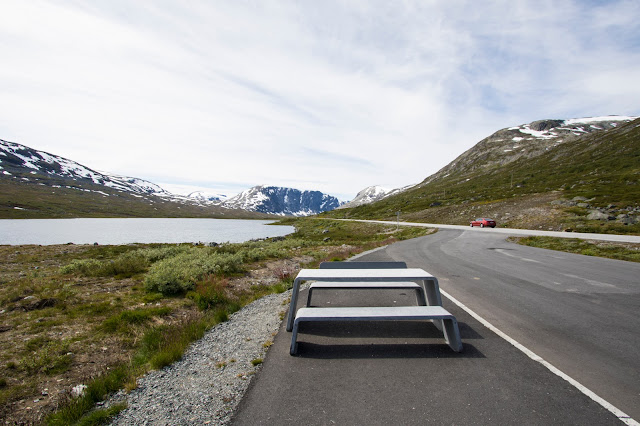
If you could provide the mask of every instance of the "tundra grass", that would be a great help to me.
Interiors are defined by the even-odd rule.
[[[585,255],[635,262],[640,262],[640,244],[618,243],[573,239],[550,237],[531,236],[529,237],[512,237],[508,240],[524,245],[554,250]]]

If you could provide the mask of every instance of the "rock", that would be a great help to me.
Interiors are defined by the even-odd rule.
[[[22,307],[26,311],[40,310],[49,307],[53,307],[59,302],[58,299],[52,298],[46,298],[44,299],[38,300],[30,303]]]
[[[552,205],[573,206],[577,204],[575,202],[563,199],[557,199],[559,200],[555,200],[550,203]]]
[[[638,219],[636,217],[626,214],[621,214],[616,217],[617,222],[627,225],[632,225],[638,223]]]
[[[589,208],[591,207],[590,204],[586,203],[579,203],[578,202],[577,207],[585,208]]]
[[[588,199],[584,197],[580,196],[577,196],[573,198],[573,201],[580,202],[588,201]]]
[[[565,123],[561,120],[538,120],[530,123],[529,127],[535,131],[542,131],[549,130],[555,128],[560,127]]]
[[[608,220],[609,216],[609,215],[598,210],[591,210],[587,217],[587,220]]]

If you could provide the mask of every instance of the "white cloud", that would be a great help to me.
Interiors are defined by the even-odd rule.
[[[640,66],[639,31],[633,17],[639,15],[640,7],[636,1],[585,2],[521,1],[473,2],[469,1],[345,2],[246,2],[242,1],[72,2],[6,2],[0,15],[0,54],[5,65],[0,70],[0,137],[74,159],[90,167],[176,185],[233,188],[263,183],[321,190],[347,199],[373,183],[395,188],[423,180],[485,136],[498,129],[538,119],[615,114],[639,115],[637,83]]]

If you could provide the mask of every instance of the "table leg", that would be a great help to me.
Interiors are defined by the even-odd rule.
[[[438,283],[437,278],[433,277],[434,278],[427,279],[423,281],[423,285],[425,289],[427,296],[428,306],[442,306],[442,301]],[[432,323],[441,331],[443,331],[443,320],[432,320]]]
[[[294,281],[289,309],[287,325],[286,329],[288,332],[292,331],[295,318],[296,310],[300,284],[300,280],[296,279]]]
[[[437,278],[433,277],[423,281],[423,285],[426,293],[429,306],[442,306],[441,294],[440,293],[439,286]]]

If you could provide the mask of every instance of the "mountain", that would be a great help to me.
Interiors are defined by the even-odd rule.
[[[614,116],[606,116],[563,120],[552,119],[548,120],[540,120],[525,124],[500,130],[482,140],[442,169],[424,180],[420,185],[424,185],[452,174],[459,174],[481,169],[487,169],[498,166],[502,166],[522,158],[526,159],[535,157],[553,149],[562,143],[580,138],[589,134],[612,129],[636,119],[638,117]]]
[[[443,168],[417,185],[373,203],[322,214],[327,216],[369,219],[396,219],[396,212],[401,211],[403,220],[468,225],[470,219],[485,216],[496,218],[500,226],[563,230],[576,229],[586,232],[640,233],[640,118],[612,116],[569,120],[543,120],[501,130],[484,139]]]
[[[413,184],[405,187],[394,189],[390,189],[379,186],[370,186],[358,192],[358,193],[354,199],[341,205],[338,209],[357,207],[358,206],[372,203],[380,200],[384,198],[404,191],[414,186]]]
[[[254,218],[266,216],[258,213],[230,209],[220,205],[215,201],[171,194],[152,182],[137,178],[121,176],[93,170],[74,161],[25,146],[0,139],[0,217],[9,218],[40,217],[214,217]]]
[[[389,189],[378,186],[370,186],[358,192],[358,193],[354,199],[344,204],[339,207],[340,209],[345,208],[349,208],[371,203],[380,200],[386,196],[390,191]]]
[[[335,209],[340,206],[340,201],[336,198],[318,191],[301,191],[296,189],[271,186],[255,186],[233,197],[222,203],[222,205],[228,208],[243,209],[243,210],[280,215],[307,216]]]
[[[154,183],[138,178],[121,176],[97,171],[71,160],[22,145],[0,139],[0,217],[84,217],[89,216],[132,217],[216,217],[263,218],[269,215],[283,215],[306,216],[337,208],[341,203],[336,198],[317,191],[301,191],[289,188],[257,186],[230,198],[224,195],[197,191],[184,196],[170,193]]]
[[[215,203],[221,202],[226,200],[230,197],[224,194],[214,193],[199,190],[190,193],[185,197],[196,200],[202,203],[212,202]]]
[[[550,150],[562,143],[591,133],[615,128],[636,118],[637,117],[606,116],[563,120],[554,119],[533,121],[534,122],[500,130],[489,136],[461,155],[448,165],[422,182],[417,186],[421,186],[453,174],[488,168],[495,166],[502,166],[522,158],[531,158]],[[416,185],[410,185],[399,189],[391,190],[377,186],[370,186],[360,191],[353,200],[342,205],[339,209],[351,208],[375,202],[407,190]]]
[[[55,179],[96,184],[117,190],[139,194],[163,196],[167,197],[171,195],[155,184],[141,179],[108,174],[95,171],[75,162],[62,157],[33,149],[23,145],[0,139],[0,172],[5,176],[13,176],[23,181],[33,180],[38,181],[45,177]]]

